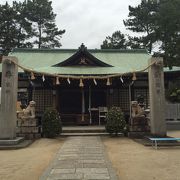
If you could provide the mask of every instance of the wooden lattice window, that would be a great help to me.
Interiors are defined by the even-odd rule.
[[[42,89],[40,90],[34,90],[33,95],[33,99],[36,103],[36,111],[41,112],[43,112],[45,109],[53,106],[53,91],[51,90]]]
[[[123,111],[128,111],[129,109],[129,104],[130,106],[129,99],[129,93],[128,89],[111,89],[110,91],[109,89],[108,98],[108,107],[116,106],[120,107]]]
[[[120,106],[123,111],[129,111],[130,102],[128,101],[130,100],[129,97],[129,93],[128,89],[120,89],[119,92],[119,100]]]
[[[111,89],[109,90],[108,99],[108,107],[117,106],[119,106],[118,97],[118,90],[116,89]]]

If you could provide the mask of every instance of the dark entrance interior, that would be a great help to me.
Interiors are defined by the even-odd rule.
[[[81,89],[80,88],[74,89],[60,89],[60,88],[57,90],[58,92],[57,106],[61,116],[62,122],[65,125],[78,125],[82,124],[80,122],[82,117],[83,107],[83,93],[84,95],[84,113],[85,125],[86,125],[90,124],[89,107],[93,109],[93,107],[97,111],[93,111],[92,122],[92,124],[98,124],[98,107],[102,106],[106,106],[106,92],[105,90],[97,89],[85,89],[87,88]]]
[[[81,103],[82,96],[81,91],[75,90],[61,90],[59,94],[60,94],[59,97],[59,112],[62,114],[80,114],[82,110],[81,111],[82,107],[82,101]]]

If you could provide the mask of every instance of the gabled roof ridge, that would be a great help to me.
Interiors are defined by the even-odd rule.
[[[63,66],[76,65],[74,64],[78,65],[75,63],[83,63],[91,65],[89,64],[91,64],[103,67],[112,67],[112,65],[106,63],[97,58],[89,51],[87,49],[84,45],[83,43],[78,50],[71,56],[65,60],[61,62],[54,65],[54,67],[59,66]],[[88,59],[90,60],[86,60],[86,56]],[[83,62],[78,62],[81,61],[82,61]],[[81,57],[81,60],[80,59]]]

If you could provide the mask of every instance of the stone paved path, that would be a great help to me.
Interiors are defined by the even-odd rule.
[[[48,168],[43,174],[40,179],[41,180],[56,180],[69,179],[74,180],[78,179],[83,180],[116,180],[118,179],[112,167],[110,162],[107,157],[105,151],[104,146],[101,141],[100,137],[95,137],[97,136],[91,137],[83,137],[78,136],[80,137],[69,137],[65,142],[62,147],[57,154],[55,158]]]

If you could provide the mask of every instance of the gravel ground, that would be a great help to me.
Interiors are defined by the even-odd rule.
[[[102,139],[104,143],[110,159],[112,162],[113,166],[116,170],[121,180],[145,180],[143,179],[150,180],[180,180],[180,170],[179,172],[180,166],[180,147],[163,147],[157,150],[156,150],[151,147],[146,147],[133,141],[133,140],[126,138],[117,138],[103,137]],[[170,136],[176,137],[180,137],[180,131],[172,131],[167,133]]]
[[[63,144],[64,140],[63,138],[59,138],[57,139],[42,139],[36,140],[33,144],[26,148],[17,150],[1,150],[0,153],[0,179],[3,180],[38,180],[43,171],[44,171],[62,144]]]
[[[118,138],[102,137],[103,142],[107,151],[109,157],[121,180],[180,180],[180,147],[167,147],[156,150],[151,147],[146,147],[133,141],[133,140],[126,138]],[[0,158],[1,162],[0,169],[0,180],[38,180],[40,176],[46,168],[51,161],[58,150],[62,145],[65,139],[61,138],[56,139],[41,139],[36,141],[28,147],[24,149],[16,150],[0,150]],[[176,137],[180,137],[180,131],[172,131],[167,134],[170,136]]]

